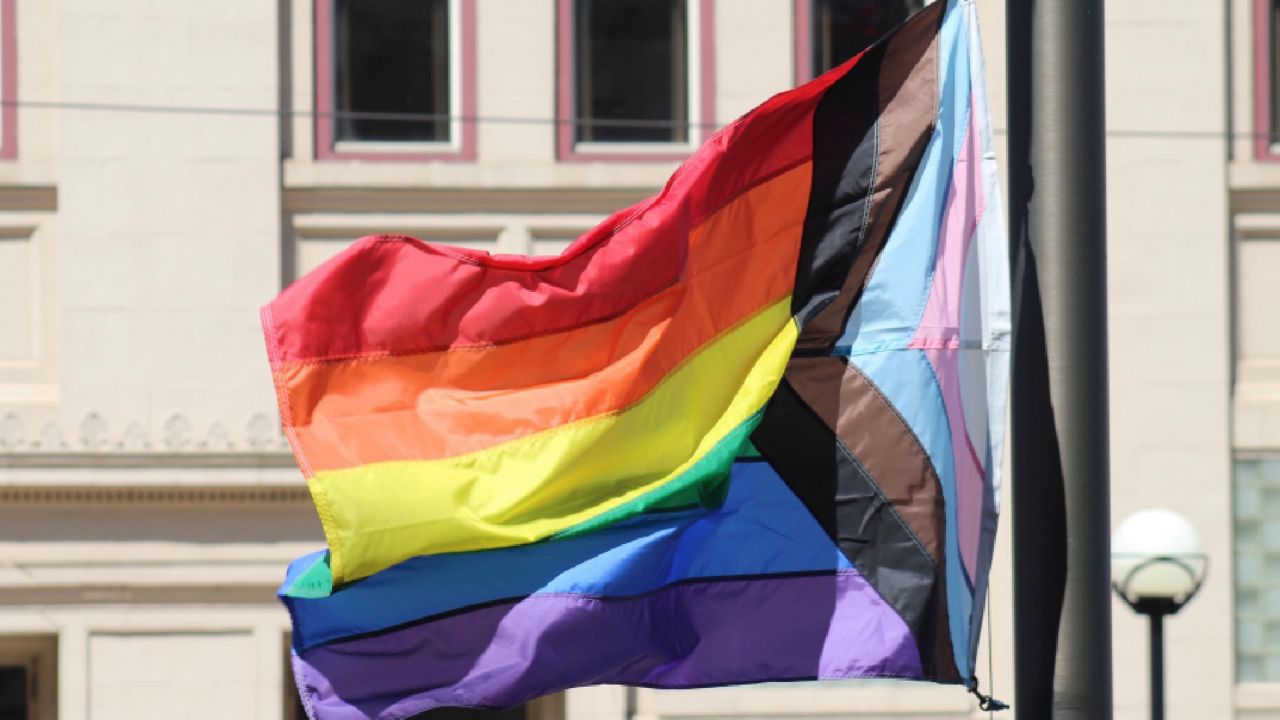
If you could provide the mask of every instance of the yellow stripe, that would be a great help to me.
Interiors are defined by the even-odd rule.
[[[546,538],[653,490],[685,471],[725,436],[762,407],[777,387],[797,338],[788,297],[749,318],[694,355],[637,404],[622,412],[589,418],[468,455],[428,461],[394,461],[318,473],[308,481],[326,533],[335,584],[361,578],[413,556],[518,545]]]

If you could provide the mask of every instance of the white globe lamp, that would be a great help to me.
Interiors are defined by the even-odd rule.
[[[1113,589],[1133,610],[1150,618],[1151,700],[1153,720],[1164,720],[1163,617],[1177,612],[1199,591],[1207,572],[1207,561],[1196,529],[1185,517],[1168,509],[1145,509],[1132,514],[1121,523],[1112,536],[1111,549]]]

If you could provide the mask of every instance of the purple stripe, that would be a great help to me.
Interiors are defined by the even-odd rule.
[[[608,683],[677,688],[782,680],[875,677],[922,678],[921,662],[915,644],[902,620],[854,570],[811,576],[776,576],[683,584],[628,598],[603,598],[572,594],[541,594],[383,633],[319,646],[294,657],[295,672],[316,720],[399,719],[439,706],[507,706],[569,687]]]

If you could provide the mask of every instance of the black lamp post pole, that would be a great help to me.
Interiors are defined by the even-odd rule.
[[[1151,713],[1152,720],[1164,720],[1164,670],[1163,647],[1163,622],[1164,614],[1160,612],[1151,612],[1150,617],[1150,661]]]
[[[1172,599],[1140,598],[1131,605],[1136,611],[1149,617],[1150,621],[1150,697],[1152,720],[1164,720],[1164,651],[1163,628],[1165,616],[1175,613],[1182,606]]]

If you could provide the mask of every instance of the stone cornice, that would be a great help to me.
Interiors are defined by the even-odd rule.
[[[58,208],[58,194],[56,186],[24,185],[2,185],[0,189],[0,211],[55,212]]]
[[[275,595],[278,583],[223,583],[195,585],[191,584],[122,584],[113,584],[0,586],[0,606],[38,606],[123,604],[134,605],[149,604],[180,605],[184,604],[255,605],[278,605]]]
[[[318,187],[294,187],[283,190],[284,211],[292,213],[318,212],[333,213],[349,212],[416,213],[582,213],[608,215],[652,195],[656,188],[560,189],[538,188],[504,189],[402,188],[380,188],[375,191],[364,188]]]
[[[135,420],[113,425],[106,416],[94,410],[85,414],[73,428],[65,427],[56,419],[35,423],[13,411],[0,414],[0,468],[15,464],[56,464],[94,461],[100,464],[108,457],[132,458],[146,466],[154,466],[157,458],[183,458],[179,466],[212,462],[251,464],[262,462],[256,458],[274,457],[287,454],[289,446],[279,431],[279,423],[272,415],[262,412],[252,414],[241,427],[215,420],[201,431],[183,412],[170,413],[156,429],[144,421]],[[216,457],[236,458],[235,460],[211,461]],[[6,456],[15,459],[6,463]]]

